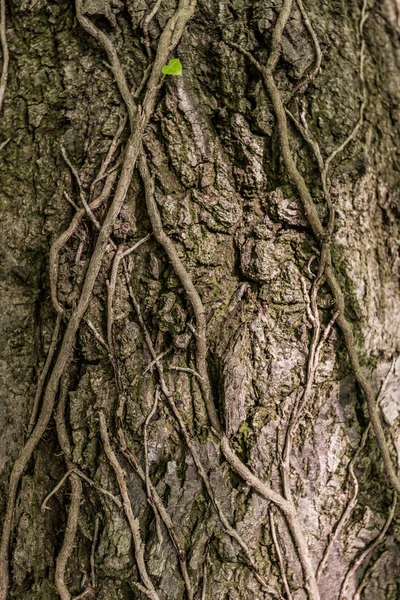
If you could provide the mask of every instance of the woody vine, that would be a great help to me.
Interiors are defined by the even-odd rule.
[[[164,598],[147,564],[145,536],[128,487],[128,468],[139,478],[153,515],[158,539],[163,545],[165,532],[175,551],[187,600],[208,597],[206,562],[201,576],[191,570],[188,543],[181,528],[173,521],[164,498],[152,481],[149,457],[148,432],[152,419],[161,406],[169,412],[194,464],[205,496],[223,532],[239,550],[241,564],[252,574],[267,597],[292,599],[289,568],[276,526],[277,519],[285,521],[302,571],[302,586],[310,600],[321,600],[319,582],[334,546],[356,506],[358,485],[353,466],[364,447],[370,428],[374,433],[393,497],[387,521],[374,542],[361,553],[341,583],[340,600],[347,598],[348,580],[384,537],[394,516],[400,485],[396,464],[379,417],[379,400],[361,366],[353,328],[346,315],[345,294],[339,282],[332,257],[335,226],[335,209],[330,180],[331,166],[361,132],[368,101],[365,74],[366,47],[364,29],[369,13],[368,0],[363,0],[359,21],[359,66],[361,97],[358,120],[345,139],[326,157],[308,123],[304,101],[298,100],[318,76],[323,58],[319,42],[301,0],[295,1],[314,46],[315,62],[308,76],[294,86],[290,96],[284,99],[275,78],[284,32],[294,7],[293,0],[285,0],[274,25],[267,63],[263,64],[247,49],[246,40],[234,40],[224,33],[224,43],[243,59],[243,69],[248,62],[261,74],[265,92],[272,103],[283,166],[298,198],[318,249],[314,259],[315,274],[310,270],[311,280],[302,277],[302,292],[311,329],[305,380],[291,407],[279,452],[279,486],[254,473],[227,434],[211,377],[206,308],[191,272],[172,237],[165,230],[157,198],[154,171],[145,139],[167,76],[182,74],[182,64],[174,55],[196,11],[196,0],[182,0],[166,23],[153,53],[147,30],[162,4],[159,0],[142,22],[143,42],[149,62],[139,85],[133,90],[125,74],[126,70],[110,34],[85,13],[81,0],[76,0],[76,19],[89,40],[94,40],[106,57],[124,106],[124,115],[89,190],[84,189],[79,172],[62,143],[59,151],[75,183],[79,206],[66,190],[65,197],[76,211],[67,229],[53,242],[50,251],[50,288],[56,319],[46,362],[39,377],[26,442],[12,469],[0,549],[0,600],[8,599],[14,516],[21,480],[44,433],[54,417],[58,442],[65,460],[65,475],[42,503],[44,519],[50,500],[64,486],[70,486],[71,494],[63,540],[55,562],[55,587],[62,600],[72,599],[67,569],[78,533],[81,506],[86,486],[123,513],[131,535],[136,573],[130,584],[137,593],[155,600]],[[354,492],[332,532],[318,567],[314,566],[307,533],[293,493],[292,450],[299,428],[306,417],[315,389],[315,378],[325,344],[336,327],[341,333],[353,375],[367,405],[370,422],[349,465]],[[86,327],[107,356],[112,369],[117,400],[98,409],[98,437],[118,489],[118,496],[98,483],[74,463],[74,450],[68,425],[68,398],[73,386],[73,361],[77,334]],[[269,503],[268,525],[279,567],[278,585],[270,581],[254,552],[221,502],[204,461],[200,440],[182,408],[179,396],[167,377],[170,370],[187,374],[199,388],[207,419],[205,435],[241,483]],[[150,240],[155,240],[163,250],[183,291],[193,322],[188,323],[193,361],[184,366],[167,364],[164,359],[174,348],[157,348],[133,284],[135,273],[131,257]],[[143,449],[141,453],[131,439],[126,421],[126,407],[132,385],[126,374],[115,337],[116,290],[123,285],[142,335],[155,390],[153,403],[143,423]],[[60,255],[86,221],[97,233],[82,282],[76,281],[77,301],[66,309],[60,299]],[[137,170],[140,177],[146,210],[152,228],[130,246],[116,243],[112,235]],[[296,135],[310,148],[320,175],[320,188],[327,208],[323,219],[317,211],[311,189],[295,162],[291,143]],[[106,284],[106,326],[93,322],[86,314],[105,262],[109,267]],[[101,519],[95,516],[89,560],[91,570],[74,599],[94,597],[99,590],[95,559]],[[5,36],[5,5],[2,1],[3,76],[0,88],[0,109],[6,84],[8,65]],[[330,319],[322,320],[319,305],[320,293],[328,291],[332,299]],[[88,245],[83,242],[78,246],[76,264]],[[357,592],[360,596],[365,582],[361,579]],[[115,19],[110,11],[107,18],[112,25]]]

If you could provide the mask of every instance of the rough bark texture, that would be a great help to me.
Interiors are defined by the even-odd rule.
[[[116,192],[128,137],[144,123],[143,152],[104,254],[91,298],[65,361],[64,376],[55,384],[56,405],[18,483],[9,544],[2,556],[10,579],[1,593],[19,600],[69,598],[181,600],[313,599],[395,600],[400,597],[399,514],[366,407],[340,329],[330,320],[338,315],[324,276],[316,283],[325,247],[316,239],[284,160],[276,113],[260,66],[267,65],[281,13],[289,3],[278,0],[198,0],[191,17],[189,3],[183,0],[182,35],[167,42],[184,66],[182,77],[166,76],[156,89],[156,108],[146,114],[146,83],[134,101],[145,110],[132,110],[108,170],[117,165],[114,178],[93,183],[127,109],[103,43],[82,26],[85,18],[113,42],[129,87],[135,93],[147,68],[153,64],[161,34],[178,13],[175,1],[85,0],[80,21],[71,1],[7,0],[6,11],[10,69],[0,121],[0,142],[11,139],[0,152],[1,300],[0,515],[7,515],[10,474],[42,410],[30,418],[57,317],[50,294],[50,246],[68,227],[76,211],[64,194],[79,206],[98,197],[106,180],[113,191],[92,220],[85,215],[57,257],[57,299],[63,310],[55,353],[43,386],[46,395],[67,327],[76,311],[98,236]],[[324,225],[329,221],[329,198],[336,218],[330,247],[333,268],[345,298],[344,316],[352,325],[360,368],[375,392],[394,470],[400,451],[400,45],[399,6],[396,0],[310,2],[293,2],[279,47],[281,53],[273,75],[283,101],[301,128],[288,115],[290,148]],[[284,501],[280,508],[257,492],[229,457],[221,430],[226,433],[237,459]],[[317,156],[306,139],[315,140],[325,161],[351,134],[353,138],[331,162],[324,190]],[[202,373],[202,313],[206,319],[206,373]],[[207,413],[207,397],[215,404],[221,432]],[[42,502],[68,471],[69,475],[41,510]],[[122,253],[154,230],[153,234],[123,259]],[[162,222],[158,234],[151,213],[152,201]],[[308,580],[305,550],[318,591]],[[317,59],[319,44],[323,63],[313,79]]]

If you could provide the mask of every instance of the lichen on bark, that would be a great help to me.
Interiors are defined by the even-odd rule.
[[[0,142],[11,138],[0,154],[4,312],[0,319],[3,379],[0,447],[1,515],[6,515],[10,471],[26,445],[36,386],[50,346],[56,317],[52,302],[50,245],[68,228],[77,206],[93,201],[109,181],[109,194],[91,217],[85,214],[57,257],[56,294],[62,314],[60,340],[43,388],[57,406],[59,381],[50,383],[75,314],[79,317],[62,371],[68,388],[65,417],[71,454],[66,456],[52,411],[18,481],[9,548],[1,552],[11,576],[0,599],[59,598],[59,559],[73,505],[71,475],[40,512],[40,505],[70,467],[83,486],[76,532],[63,576],[67,596],[104,599],[257,598],[353,598],[394,600],[398,594],[398,514],[379,449],[369,425],[369,414],[340,330],[341,317],[352,326],[360,369],[378,400],[391,462],[397,467],[400,386],[398,264],[399,233],[398,186],[398,20],[393,0],[322,4],[281,1],[185,2],[84,2],[51,4],[41,1],[7,3],[7,39],[11,57],[0,131]],[[318,271],[325,248],[313,229],[285,159],[276,108],[256,62],[266,68],[272,62],[282,15],[290,8],[271,73],[281,98],[295,119],[288,118],[290,151],[312,197],[318,219],[327,224],[329,208],[312,139],[325,159],[355,130],[354,136],[330,166],[329,193],[336,217],[330,244],[333,267],[345,300],[343,315],[337,316],[332,290]],[[93,184],[128,107],[130,116],[100,181]],[[78,311],[99,243],[103,253],[84,310]],[[183,76],[161,78],[161,62],[176,56],[183,62]],[[99,422],[103,417],[118,464],[112,466]],[[386,535],[354,572],[351,567],[383,530]],[[119,191],[122,162],[131,155],[125,198]],[[106,236],[103,231],[116,197],[123,201]],[[142,240],[141,246],[121,260],[112,280],[117,255]],[[322,67],[310,80],[318,53],[313,31],[322,51]],[[330,552],[319,572],[317,568],[328,546]],[[144,564],[140,562],[139,538],[143,540]],[[131,168],[141,152],[145,162]]]

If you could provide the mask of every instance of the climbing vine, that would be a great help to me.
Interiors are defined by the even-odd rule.
[[[16,505],[23,476],[53,417],[58,443],[65,461],[65,475],[43,501],[42,513],[62,486],[71,486],[66,525],[55,565],[55,585],[61,600],[72,599],[67,569],[78,535],[82,502],[87,484],[109,505],[122,511],[133,543],[135,574],[130,583],[136,593],[157,600],[164,597],[148,564],[147,535],[129,486],[131,472],[140,480],[145,499],[153,516],[158,545],[171,544],[179,566],[180,578],[188,600],[208,597],[206,560],[201,578],[191,567],[191,549],[183,527],[174,521],[162,491],[153,478],[150,466],[149,429],[161,406],[181,437],[200,480],[205,503],[224,535],[237,549],[238,562],[252,574],[266,597],[293,599],[289,559],[282,544],[278,520],[289,533],[302,574],[301,584],[310,600],[322,600],[319,584],[330,555],[357,502],[358,484],[353,465],[364,448],[369,430],[373,430],[393,495],[389,516],[378,536],[358,557],[343,580],[339,598],[345,599],[349,578],[382,541],[393,519],[400,482],[378,411],[379,400],[361,366],[353,328],[346,314],[345,294],[337,274],[332,252],[335,232],[335,205],[332,192],[331,166],[361,132],[368,103],[365,75],[366,45],[364,30],[369,14],[368,0],[363,0],[359,21],[359,72],[362,97],[357,122],[342,142],[325,157],[308,121],[304,93],[317,78],[323,59],[320,43],[301,0],[295,2],[313,45],[314,61],[311,70],[284,98],[276,77],[285,29],[295,6],[292,0],[285,0],[275,21],[265,64],[246,48],[246,41],[223,32],[223,43],[261,73],[264,89],[271,102],[284,169],[302,205],[303,215],[318,247],[308,264],[310,279],[302,276],[300,282],[305,311],[312,330],[305,370],[305,378],[292,403],[278,447],[280,481],[271,481],[251,467],[227,431],[213,375],[207,308],[187,259],[163,220],[162,202],[157,195],[156,178],[160,179],[151,135],[157,116],[157,105],[168,75],[184,79],[186,68],[174,55],[197,10],[195,0],[180,0],[176,9],[167,16],[153,52],[148,29],[163,4],[159,0],[141,22],[147,65],[141,74],[141,81],[134,87],[127,81],[126,68],[108,27],[89,15],[80,0],[75,0],[76,18],[87,44],[94,40],[106,58],[123,105],[119,125],[89,189],[83,185],[79,171],[62,143],[59,151],[76,187],[78,201],[65,191],[64,196],[76,211],[67,229],[52,242],[49,260],[49,286],[56,319],[47,358],[38,380],[25,444],[12,469],[0,549],[0,600],[7,600],[10,581],[10,562]],[[293,489],[293,447],[315,393],[317,373],[323,350],[337,326],[343,339],[353,375],[368,406],[370,422],[348,467],[355,491],[331,534],[317,569],[314,564],[308,532]],[[118,494],[88,476],[78,464],[68,425],[68,402],[74,386],[74,361],[77,337],[85,327],[107,357],[113,378],[116,401],[96,408],[97,439]],[[185,365],[171,365],[165,359],[175,348],[160,348],[152,333],[136,289],[134,259],[136,252],[155,241],[168,260],[189,315],[187,341],[193,359]],[[271,580],[259,555],[248,541],[214,483],[205,458],[204,439],[215,449],[221,462],[226,460],[228,479],[268,502],[268,526],[280,573],[277,581]],[[122,289],[135,317],[154,390],[150,408],[144,418],[140,446],[130,433],[127,405],[140,376],[129,382],[115,329],[118,292]],[[89,221],[96,234],[83,278],[74,284],[79,295],[69,308],[62,299],[60,259],[68,244]],[[118,242],[114,230],[129,191],[137,177],[150,230],[130,244]],[[323,218],[318,212],[311,187],[294,159],[293,140],[298,138],[310,148],[320,177],[320,186],[326,209]],[[201,397],[202,426],[198,432],[188,418],[179,394],[170,379],[171,372],[186,374]],[[89,555],[90,571],[75,598],[92,598],[98,593],[99,578],[96,574],[96,553],[100,524],[108,515],[95,515]],[[101,310],[105,321],[93,322],[87,311],[101,279],[106,300]],[[2,0],[0,29],[3,52],[3,73],[0,86],[0,109],[3,100],[8,67],[8,56],[5,38],[5,6]],[[329,319],[321,320],[321,295],[329,293],[332,299]],[[75,265],[79,263],[86,244],[82,240],[75,255]],[[117,24],[108,4],[105,15],[113,28]],[[356,594],[359,598],[366,581],[360,580]],[[316,275],[309,267],[317,260]],[[242,288],[239,303],[247,291]],[[108,269],[105,283],[102,277]]]

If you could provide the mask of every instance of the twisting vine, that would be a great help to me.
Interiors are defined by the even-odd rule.
[[[38,383],[28,430],[28,439],[12,469],[8,499],[0,550],[0,600],[6,600],[9,580],[9,551],[13,525],[13,516],[21,477],[53,414],[58,392],[59,396],[55,417],[58,440],[65,457],[67,473],[44,501],[43,510],[51,496],[69,479],[71,487],[71,499],[63,542],[56,563],[55,583],[61,600],[71,600],[71,595],[65,581],[65,573],[76,535],[83,479],[111,498],[116,505],[122,507],[130,527],[140,582],[132,583],[147,597],[159,600],[160,595],[149,574],[145,558],[145,547],[138,520],[134,514],[126,482],[126,474],[113,446],[104,412],[99,412],[100,435],[105,454],[117,480],[122,501],[97,485],[81,472],[72,462],[72,451],[65,420],[68,389],[63,375],[70,361],[77,332],[84,319],[95,337],[106,350],[113,369],[119,404],[116,413],[116,423],[118,450],[141,479],[156,522],[158,537],[162,541],[161,520],[165,526],[177,555],[188,600],[193,600],[196,593],[188,571],[186,543],[181,531],[174,523],[150,476],[148,453],[147,427],[156,410],[162,394],[177,423],[223,529],[239,546],[249,567],[263,588],[273,596],[282,597],[269,583],[260,571],[251,551],[233,524],[229,522],[216,496],[192,435],[165,380],[162,358],[156,351],[131,285],[128,256],[140,245],[148,240],[148,235],[130,248],[118,247],[110,238],[137,166],[143,183],[146,207],[154,237],[164,250],[189,300],[195,319],[194,335],[196,368],[172,367],[194,375],[199,383],[211,429],[229,466],[253,490],[280,509],[285,518],[296,548],[303,573],[305,587],[310,600],[321,600],[317,580],[324,567],[330,545],[315,574],[305,534],[292,494],[290,480],[292,440],[311,395],[322,348],[336,322],[342,331],[354,375],[367,401],[371,421],[389,479],[396,492],[400,492],[400,482],[395,471],[380,421],[372,388],[361,370],[351,326],[344,314],[345,308],[344,297],[332,265],[331,246],[335,214],[330,193],[329,166],[356,136],[363,122],[367,99],[364,75],[365,45],[363,30],[368,14],[366,0],[363,1],[359,30],[361,43],[360,58],[360,73],[363,95],[358,122],[343,143],[324,160],[318,144],[311,138],[304,111],[299,122],[284,104],[274,76],[281,52],[282,37],[293,7],[293,0],[285,0],[273,30],[270,54],[265,67],[237,43],[228,43],[247,57],[259,70],[273,105],[285,168],[302,201],[307,220],[320,247],[319,267],[309,295],[305,283],[303,289],[309,319],[313,329],[308,359],[306,385],[298,397],[288,423],[281,461],[282,493],[278,492],[251,471],[235,452],[220,420],[209,377],[209,354],[205,308],[199,293],[171,238],[165,232],[154,194],[154,181],[143,145],[143,136],[153,114],[159,89],[163,81],[162,68],[179,42],[196,6],[195,0],[182,0],[162,31],[153,61],[148,32],[149,23],[160,8],[161,0],[157,1],[142,23],[148,65],[136,90],[130,89],[116,49],[110,37],[95,25],[84,12],[81,0],[76,0],[76,15],[81,28],[99,44],[108,57],[112,74],[127,112],[127,118],[122,120],[98,173],[91,185],[88,199],[83,191],[79,175],[62,145],[61,152],[78,186],[81,204],[66,231],[53,242],[50,253],[50,290],[57,318],[48,355]],[[119,367],[113,336],[113,302],[119,267],[121,263],[130,298],[150,354],[149,369],[155,366],[158,379],[154,404],[144,423],[144,467],[126,439],[124,428],[124,409],[127,392]],[[78,302],[70,314],[60,303],[58,297],[59,254],[87,216],[99,232],[87,270]],[[304,139],[311,146],[320,171],[322,188],[329,211],[328,223],[324,226],[317,212],[309,187],[296,166],[290,144],[287,116],[293,120]],[[104,258],[110,246],[114,254],[107,295],[107,333],[106,340],[85,315]],[[319,43],[301,0],[296,1],[314,45],[316,58],[313,70],[292,92],[289,102],[315,78],[320,68],[322,56]],[[333,317],[322,331],[317,304],[318,292],[327,282],[335,302]],[[3,51],[3,72],[0,85],[0,110],[3,98],[8,68],[8,53],[5,35],[5,0],[1,0],[0,34]],[[287,598],[291,598],[282,551],[278,540],[273,513],[270,508],[270,527]],[[94,593],[96,588],[94,554],[98,531],[98,520],[92,543],[90,585],[79,597]],[[129,136],[125,148],[116,160],[116,154],[127,120],[129,124]],[[103,223],[93,213],[110,200],[115,186],[115,192]],[[207,568],[205,563],[204,568],[202,598],[206,596]],[[136,100],[144,90],[143,102],[139,105]],[[108,9],[108,18],[113,25],[113,17]],[[102,190],[96,195],[100,182]],[[390,524],[389,518],[382,534]]]
[[[373,551],[382,543],[393,519],[395,512],[397,500],[397,493],[394,492],[392,501],[387,518],[381,530],[374,540],[361,552],[348,571],[342,583],[340,591],[339,600],[346,600],[347,596],[346,589],[348,586],[349,582],[356,571]],[[360,589],[359,586],[354,597],[353,595],[354,600],[358,600],[360,593]]]
[[[100,425],[100,432],[106,455],[115,473],[118,484],[123,501],[124,510],[128,520],[134,544],[134,551],[139,573],[145,587],[136,582],[135,585],[149,597],[153,600],[161,600],[149,576],[145,562],[144,557],[145,546],[140,533],[140,528],[139,521],[134,515],[126,483],[126,475],[111,447],[104,414],[100,411],[99,415]]]
[[[400,482],[392,461],[376,405],[375,395],[371,386],[361,368],[352,327],[345,315],[345,301],[343,292],[338,282],[333,265],[330,245],[334,222],[332,210],[328,229],[324,228],[315,206],[311,193],[303,177],[296,167],[290,146],[287,120],[285,109],[282,98],[273,76],[273,72],[279,57],[278,49],[283,29],[277,26],[272,39],[273,48],[266,66],[262,66],[252,55],[237,44],[231,42],[231,45],[247,56],[262,74],[265,86],[271,98],[275,112],[283,159],[287,172],[301,199],[307,219],[315,237],[321,248],[321,260],[325,276],[334,300],[338,315],[336,320],[342,333],[354,376],[364,395],[368,407],[370,419],[389,481],[398,494],[400,492]],[[361,79],[363,86],[363,99],[360,110],[360,117],[354,129],[339,147],[335,149],[325,162],[323,170],[324,191],[328,190],[327,175],[330,164],[334,159],[355,137],[362,124],[367,99],[364,80],[365,41],[363,37],[363,28],[368,15],[366,11],[367,2],[364,0],[360,23],[360,33],[362,37],[361,56]],[[280,13],[288,18],[291,10],[292,0],[286,0]]]
[[[225,531],[230,537],[236,541],[244,553],[246,558],[256,577],[266,590],[271,591],[271,587],[266,580],[259,572],[247,545],[237,531],[230,524],[224,513],[220,503],[217,499],[210,481],[202,462],[195,443],[184,421],[175,401],[174,396],[167,386],[165,379],[163,366],[158,358],[148,330],[144,321],[141,311],[140,305],[133,292],[127,268],[125,272],[126,281],[132,303],[134,307],[150,353],[158,372],[161,389],[175,418],[178,423],[186,444],[192,456],[197,469],[209,497]],[[245,465],[234,455],[240,469]],[[259,482],[258,478],[252,475],[254,480]],[[120,416],[123,411],[120,409]]]
[[[348,521],[357,503],[359,487],[359,483],[354,471],[355,465],[367,441],[371,428],[370,422],[364,431],[359,444],[348,466],[348,472],[351,478],[351,482],[353,487],[353,492],[339,520],[335,526],[331,534],[327,545],[318,567],[316,577],[317,575],[317,581],[323,572],[328,560],[330,554],[335,544]],[[394,370],[395,362],[394,358],[390,367],[381,386],[379,393],[376,400],[378,406],[383,396],[390,377]]]
[[[59,443],[64,454],[67,468],[70,473],[71,493],[71,498],[68,513],[67,525],[61,549],[57,557],[56,564],[55,581],[57,590],[60,596],[61,600],[70,600],[71,596],[65,582],[65,572],[68,560],[71,554],[77,530],[80,504],[82,496],[82,485],[80,477],[73,470],[72,455],[72,451],[65,420],[65,411],[68,392],[68,388],[66,384],[65,377],[63,377],[60,386],[60,394],[55,416],[57,434]]]
[[[184,540],[182,534],[174,524],[161,498],[152,483],[149,474],[147,447],[147,423],[155,412],[158,402],[158,388],[156,392],[156,401],[145,422],[144,431],[145,461],[145,470],[143,471],[138,458],[132,449],[127,445],[123,423],[123,415],[126,398],[126,392],[120,372],[113,341],[113,324],[114,320],[113,303],[119,266],[122,260],[125,267],[127,257],[138,247],[137,243],[131,248],[125,250],[120,246],[114,257],[110,279],[107,286],[108,291],[107,310],[107,348],[114,373],[116,386],[119,397],[119,405],[117,411],[118,431],[119,449],[134,469],[146,487],[148,501],[153,510],[156,519],[158,536],[162,541],[162,535],[159,525],[159,518],[161,518],[168,532],[177,554],[186,589],[188,600],[193,600],[193,591],[187,567],[187,561]]]
[[[68,321],[58,354],[45,388],[40,415],[36,424],[14,465],[10,477],[9,491],[0,547],[0,600],[6,600],[9,580],[9,551],[14,509],[21,477],[50,420],[61,378],[71,354],[76,334],[88,306],[96,279],[100,270],[112,230],[124,202],[133,174],[141,146],[143,133],[154,110],[157,93],[162,75],[162,67],[167,61],[169,55],[179,42],[187,22],[193,14],[195,3],[188,0],[180,0],[178,8],[166,25],[160,37],[156,54],[150,76],[146,86],[146,91],[142,107],[136,106],[128,86],[116,51],[110,39],[99,31],[83,13],[81,0],[76,0],[76,11],[78,20],[84,30],[100,42],[107,53],[119,90],[128,110],[131,131],[124,154],[121,171],[113,199],[99,233],[95,247],[88,266],[79,300]],[[64,312],[60,306],[57,312]]]
[[[300,561],[304,571],[306,586],[311,600],[319,600],[319,594],[306,541],[292,499],[281,496],[255,475],[251,471],[239,458],[232,448],[230,442],[223,429],[218,416],[212,394],[207,365],[207,358],[208,350],[207,346],[205,312],[203,304],[188,272],[179,257],[173,243],[164,232],[161,219],[154,196],[154,185],[147,164],[145,155],[141,153],[139,161],[139,170],[144,183],[147,208],[151,222],[154,236],[164,249],[176,274],[179,278],[190,300],[196,320],[196,365],[203,396],[210,422],[214,432],[220,441],[222,451],[231,468],[252,488],[265,498],[271,501],[281,509],[286,518],[298,551]],[[226,530],[228,525],[224,524]]]
[[[400,493],[400,481],[392,461],[378,412],[377,403],[372,387],[362,371],[357,352],[352,326],[345,316],[345,302],[343,292],[339,284],[332,264],[331,241],[334,229],[335,212],[332,203],[329,176],[329,169],[332,162],[355,138],[363,123],[365,110],[367,105],[367,94],[364,71],[365,55],[365,39],[363,31],[368,17],[367,0],[363,0],[359,25],[359,35],[361,43],[360,54],[360,79],[362,90],[362,101],[360,107],[358,121],[345,140],[324,160],[318,144],[311,138],[304,113],[301,125],[285,106],[280,92],[274,79],[274,71],[279,58],[280,43],[285,25],[291,13],[293,0],[285,0],[272,36],[272,48],[266,66],[261,65],[252,54],[236,43],[229,41],[228,44],[237,49],[250,60],[262,74],[264,84],[273,104],[284,165],[289,176],[301,199],[306,217],[321,251],[318,274],[311,292],[315,300],[318,289],[326,280],[332,294],[336,311],[329,327],[336,321],[342,333],[354,376],[364,395],[368,408],[371,425],[374,431],[382,459],[389,481],[396,493]],[[321,175],[322,188],[329,211],[328,224],[324,227],[316,209],[311,193],[303,177],[297,168],[291,151],[286,113],[293,120],[305,140],[313,150]],[[285,447],[283,455],[283,482],[287,492],[286,497],[290,497],[289,474],[290,439],[293,432],[293,412],[287,430]],[[307,384],[303,399],[307,398],[307,392],[310,388],[310,365],[312,370],[315,336],[318,330],[316,310],[311,316],[314,331],[309,363],[309,372]],[[319,576],[324,564],[322,560],[318,570]],[[302,84],[291,95],[292,99]],[[363,435],[363,446],[368,431]],[[303,14],[304,9],[300,2],[299,7]],[[348,516],[345,510],[344,519]],[[327,549],[329,553],[330,543]]]

